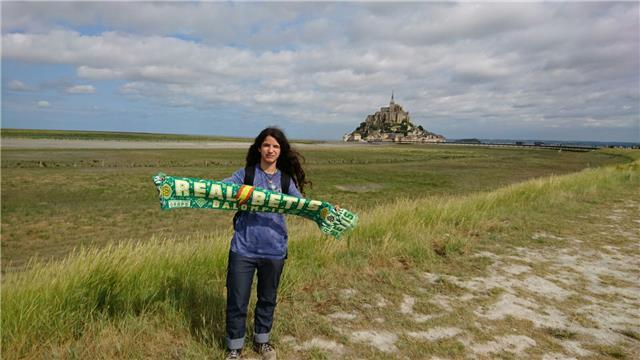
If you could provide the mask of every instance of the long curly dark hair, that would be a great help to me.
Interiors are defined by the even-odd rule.
[[[260,132],[260,134],[255,138],[254,142],[250,147],[246,156],[246,167],[253,166],[260,164],[261,156],[259,150],[267,136],[273,136],[280,146],[280,154],[277,160],[276,167],[281,171],[289,175],[292,180],[294,181],[300,192],[304,195],[304,187],[306,183],[312,186],[311,182],[306,180],[306,176],[301,164],[305,159],[301,154],[291,147],[283,131],[275,127],[268,127]]]

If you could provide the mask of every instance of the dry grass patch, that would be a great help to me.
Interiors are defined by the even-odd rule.
[[[364,183],[360,184],[337,185],[333,185],[339,190],[347,192],[361,193],[378,192],[384,188],[384,184],[374,183]]]

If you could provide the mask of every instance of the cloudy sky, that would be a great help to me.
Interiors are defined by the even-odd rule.
[[[415,124],[450,138],[497,138],[565,140],[640,141],[640,10],[638,2],[467,3],[321,3],[139,2],[42,2],[2,2],[2,128],[25,128],[136,131],[217,135],[253,136],[266,125],[279,125],[293,138],[338,139],[388,102],[393,89],[397,103],[409,111]]]

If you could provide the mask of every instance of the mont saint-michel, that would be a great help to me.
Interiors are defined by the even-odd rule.
[[[415,126],[411,121],[409,112],[404,110],[402,106],[395,103],[393,93],[388,107],[381,107],[379,111],[366,117],[365,121],[360,124],[353,132],[345,134],[343,138],[344,142],[386,142],[409,143],[428,143],[443,142],[446,140],[443,136],[428,131],[421,126]]]

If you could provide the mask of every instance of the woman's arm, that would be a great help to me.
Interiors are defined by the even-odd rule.
[[[244,183],[245,172],[245,168],[242,168],[233,173],[232,176],[221,181],[225,183],[242,184]]]

